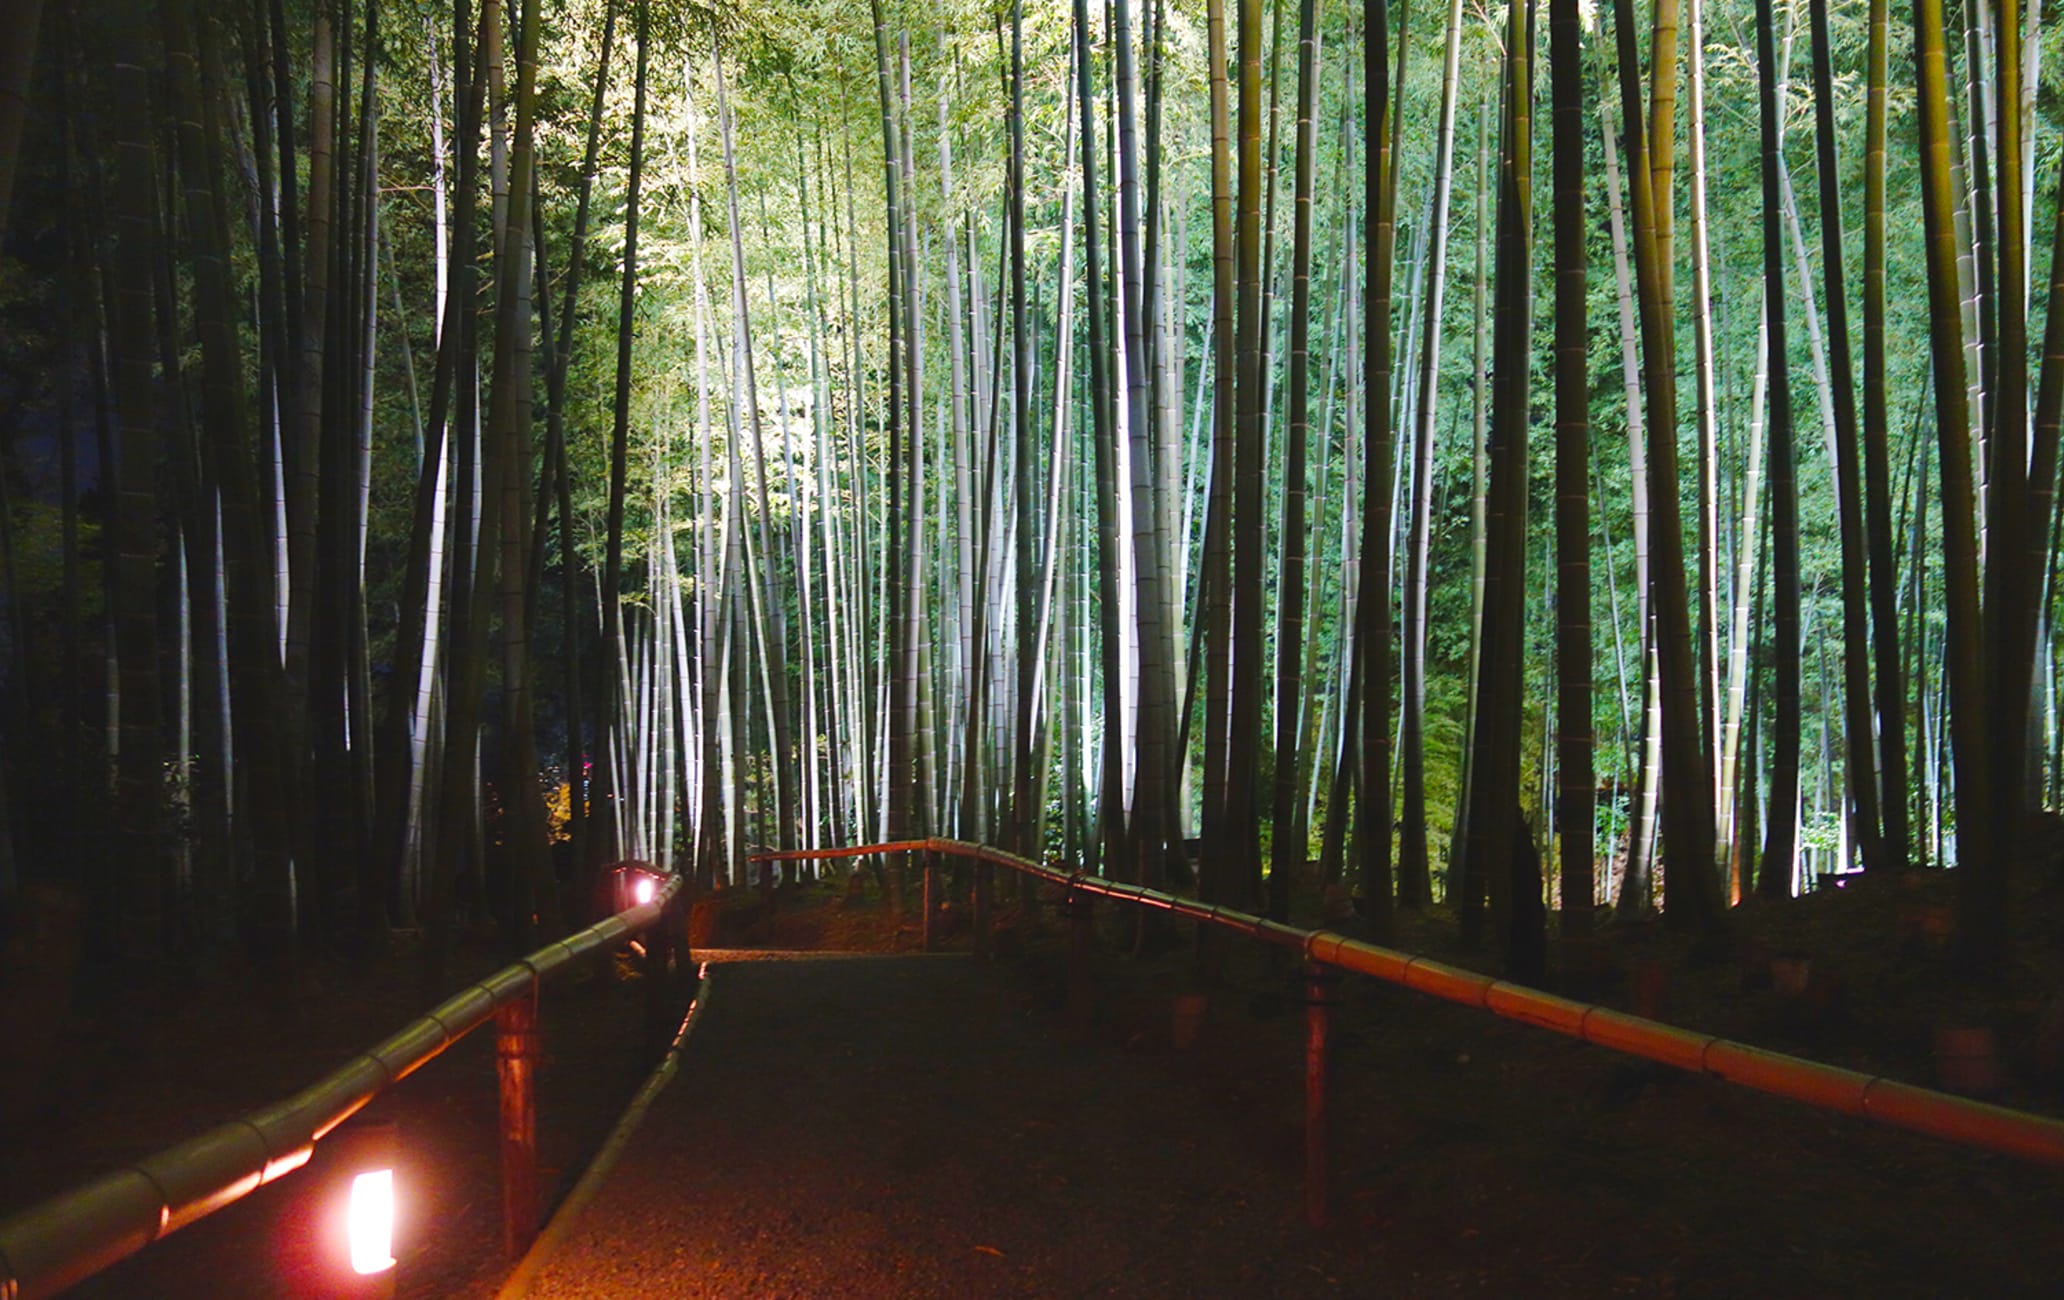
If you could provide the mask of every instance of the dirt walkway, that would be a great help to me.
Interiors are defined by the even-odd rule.
[[[1475,1033],[1467,1013],[1414,1001],[1378,1005],[1400,1057],[1386,1080],[1352,1034],[1342,1064],[1336,1225],[1315,1233],[1301,1221],[1292,1015],[1224,1017],[1248,1028],[1182,1055],[1139,1042],[1110,1017],[1089,1035],[1072,1031],[1020,977],[949,955],[713,966],[710,1002],[681,1069],[615,1172],[538,1279],[532,1295],[761,1297],[1637,1295],[2042,1295],[2058,1276],[2055,1234],[2031,1235],[2064,1179],[1812,1115],[1696,1080],[1660,1081],[1592,1048],[1551,1047],[1558,1066],[1528,1081],[1439,1045],[1448,1024]]]
[[[1148,1072],[1092,1043],[1060,1037],[1016,1008],[999,981],[959,956],[723,965],[711,968],[711,1001],[673,1086],[650,1113],[634,1147],[533,1289],[534,1296],[798,1296],[1337,1295],[1322,1253],[1293,1221],[1298,1185],[1253,1145],[1253,1133],[1171,1103]]]

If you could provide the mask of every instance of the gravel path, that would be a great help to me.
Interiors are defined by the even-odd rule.
[[[708,1005],[674,1083],[653,1107],[629,1152],[534,1284],[535,1296],[1147,1296],[1344,1294],[1298,1216],[1298,1182],[1283,1144],[1259,1151],[1251,1125],[1216,1123],[1128,1057],[1029,1017],[996,980],[962,957],[902,957],[713,965]]]
[[[1653,1067],[1399,990],[1350,982],[1336,1031],[1334,1225],[1314,1231],[1301,1222],[1301,1078],[1295,986],[1226,1002],[1187,1052],[1167,1047],[1168,990],[1114,959],[1101,962],[1098,1024],[1081,1033],[1059,1011],[1060,963],[1042,950],[990,968],[958,956],[743,961],[711,966],[708,1002],[677,1073],[597,1196],[572,1223],[530,1294],[545,1297],[1437,1297],[2055,1297],[2064,1256],[2053,1218],[2064,1175],[1907,1136]]]

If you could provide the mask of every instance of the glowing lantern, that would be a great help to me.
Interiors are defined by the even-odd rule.
[[[350,1260],[354,1272],[361,1275],[377,1274],[392,1268],[396,1262],[392,1254],[394,1207],[393,1170],[379,1169],[360,1173],[354,1178],[349,1199],[347,1219]]]
[[[628,863],[616,867],[610,876],[610,907],[617,911],[652,904],[659,896],[662,885],[666,883],[666,876],[641,863]]]

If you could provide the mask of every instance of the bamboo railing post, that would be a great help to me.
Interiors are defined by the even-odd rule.
[[[538,1057],[537,986],[534,981],[519,997],[496,1009],[497,1057],[500,1103],[500,1137],[504,1214],[504,1247],[509,1258],[520,1257],[534,1236],[537,1224],[538,1180],[536,1129],[536,1065]]]
[[[1306,961],[1304,974],[1307,1014],[1305,1061],[1306,1120],[1305,1131],[1305,1214],[1311,1227],[1324,1227],[1328,1212],[1327,1131],[1327,1080],[1330,1062],[1330,1022],[1339,976],[1333,969],[1316,961]]]
[[[936,951],[938,942],[938,853],[928,849],[924,855],[922,886],[923,919],[922,926],[923,951],[928,952]]]
[[[989,862],[978,860],[975,865],[972,884],[972,921],[974,950],[977,957],[988,958],[993,952],[992,926],[993,868]]]
[[[666,1053],[673,1027],[669,1022],[669,974],[672,962],[673,927],[677,920],[678,896],[663,908],[658,919],[644,937],[644,952],[641,963],[641,981],[643,985],[645,1049],[649,1059],[657,1060]],[[766,867],[771,871],[774,865],[770,863]]]
[[[1092,1003],[1089,963],[1092,934],[1093,905],[1089,896],[1071,887],[1063,903],[1063,913],[1068,922],[1068,1004],[1071,1017],[1079,1027],[1087,1027],[1091,1019]]]

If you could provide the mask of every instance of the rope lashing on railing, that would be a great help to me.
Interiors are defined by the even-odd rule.
[[[2064,1165],[2064,1121],[1936,1091],[1880,1075],[1866,1074],[1639,1017],[1604,1006],[1573,1000],[1330,931],[1305,929],[1153,889],[1055,869],[985,845],[933,838],[867,846],[754,855],[754,860],[790,860],[918,851],[972,859],[1015,870],[1073,892],[1136,904],[1224,928],[1297,952],[1308,962],[1355,972],[1620,1052],[1839,1113],[1857,1116],[1957,1143],[2053,1165]]]
[[[646,902],[610,916],[566,939],[547,945],[459,992],[311,1086],[284,1101],[266,1107],[0,1220],[0,1300],[29,1300],[59,1292],[308,1163],[315,1144],[393,1084],[412,1073],[556,973],[587,955],[608,950],[658,923],[683,887],[680,876],[672,876]]]

